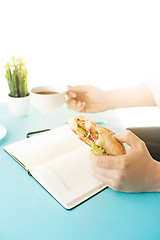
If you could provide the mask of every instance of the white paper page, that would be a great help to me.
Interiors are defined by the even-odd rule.
[[[26,169],[29,170],[33,169],[42,164],[46,162],[54,159],[60,156],[80,147],[84,146],[84,143],[78,139],[76,135],[69,129],[68,125],[67,125],[60,127],[47,132],[42,133],[27,139],[9,145],[3,148],[8,152],[8,153],[25,165]]]
[[[89,161],[90,148],[87,146],[85,146],[66,154],[38,167],[33,171],[31,171],[32,176],[56,199],[66,208],[69,209],[77,205],[83,201],[106,187],[106,186],[92,176],[90,172],[90,159]]]

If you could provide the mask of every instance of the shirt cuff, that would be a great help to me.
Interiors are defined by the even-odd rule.
[[[160,108],[160,78],[158,79],[153,78],[152,81],[147,82],[148,87],[151,89],[153,96],[155,100],[157,106]]]
[[[159,107],[160,109],[160,72],[158,72],[147,76],[145,80],[145,81],[147,85],[151,90],[155,101],[158,108]]]

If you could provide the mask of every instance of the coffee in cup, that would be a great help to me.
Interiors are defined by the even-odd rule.
[[[35,87],[31,89],[30,93],[31,97],[31,104],[42,113],[44,114],[48,114],[56,112],[65,102],[65,98],[66,90],[61,88],[62,87],[46,86],[38,86],[40,87]]]
[[[59,94],[59,92],[49,91],[41,91],[36,93],[37,94],[42,94],[46,95],[51,94]]]

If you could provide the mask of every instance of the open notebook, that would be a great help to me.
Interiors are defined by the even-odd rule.
[[[66,125],[47,132],[42,133],[27,139],[8,145],[3,149],[10,154],[13,158],[25,168],[29,173],[36,180],[63,206],[67,209],[70,209],[78,205],[92,196],[104,189],[106,186],[93,177],[90,172],[90,159],[89,161],[90,148],[84,143],[78,139],[74,133]]]

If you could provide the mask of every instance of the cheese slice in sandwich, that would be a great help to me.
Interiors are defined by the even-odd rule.
[[[78,137],[80,139],[90,146],[92,149],[90,150],[96,154],[111,155],[113,156],[125,154],[126,152],[124,145],[117,140],[113,135],[115,135],[115,133],[108,129],[101,126],[100,126],[88,118],[85,117],[81,115],[76,116],[78,117],[72,117],[72,119],[70,119],[68,123],[70,128]]]

